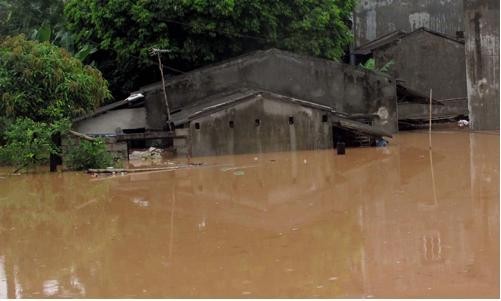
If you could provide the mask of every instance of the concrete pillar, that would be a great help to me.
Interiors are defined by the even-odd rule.
[[[499,129],[500,116],[499,87],[499,12],[500,4],[499,0],[464,0],[465,28],[465,47],[467,82],[468,104],[470,120],[470,127],[475,130],[490,130]]]

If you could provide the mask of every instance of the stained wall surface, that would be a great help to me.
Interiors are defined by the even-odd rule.
[[[355,39],[356,47],[373,40],[380,36],[396,30],[400,30],[410,32],[421,27],[426,27],[435,31],[455,36],[457,31],[463,31],[463,1],[446,0],[360,0],[354,14]]]
[[[499,84],[499,14],[500,2],[497,0],[464,0],[465,12],[465,35],[466,43],[465,47],[468,100],[468,104],[470,113],[471,128],[477,130],[484,130],[499,129],[500,115],[499,107],[500,103]]]
[[[406,36],[398,41],[374,50],[374,56],[377,67],[381,67],[388,62],[394,61],[388,72],[398,79],[404,80],[405,86],[420,92],[425,95],[429,95],[430,88],[433,90],[433,97],[437,99],[466,98],[466,80],[464,44],[461,42],[439,36],[424,30],[420,30]]]
[[[196,156],[253,153],[259,154],[271,152],[305,150],[322,149],[332,148],[333,143],[332,136],[332,129],[329,119],[329,112],[282,101],[271,99],[264,96],[257,95],[252,98],[213,113],[195,119],[190,122],[190,133],[191,155]]]
[[[243,88],[248,88],[267,91],[286,96],[326,105],[333,107],[337,110],[345,113],[376,114],[381,117],[374,123],[392,132],[397,131],[395,82],[388,76],[356,67],[327,60],[299,55],[275,49],[264,51],[259,51],[214,65],[202,68],[186,74],[168,80],[166,85],[169,102],[173,111],[179,110],[187,106],[203,102],[205,98],[217,94]],[[165,111],[161,91],[161,84],[155,84],[140,89],[146,98],[147,117],[149,126],[153,128],[161,127],[165,119]]]

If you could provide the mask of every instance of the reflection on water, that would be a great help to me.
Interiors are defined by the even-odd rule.
[[[434,194],[426,134],[402,134],[388,149],[349,149],[346,156],[337,156],[333,150],[322,151],[201,158],[204,163],[224,163],[226,167],[212,167],[131,175],[102,179],[76,173],[29,175],[0,179],[0,297],[324,297],[499,297],[499,135],[444,133],[434,135],[433,164],[436,190]]]

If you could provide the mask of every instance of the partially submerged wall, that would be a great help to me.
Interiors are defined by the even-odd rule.
[[[499,69],[499,12],[500,4],[499,0],[464,0],[465,12],[466,63],[467,77],[468,102],[470,114],[470,127],[475,130],[486,130],[499,129],[500,116]]]
[[[114,138],[108,137],[104,139],[107,151],[110,153],[114,160],[124,161],[128,160],[128,147],[127,142],[123,141],[119,142]],[[61,147],[63,154],[65,154],[67,154],[71,148],[79,145],[82,140],[82,138],[69,134],[62,137],[61,142]],[[63,163],[66,167],[66,160],[65,155],[63,155],[62,157]]]
[[[268,91],[283,95],[330,106],[341,112],[352,114],[378,114],[381,118],[374,123],[392,132],[397,132],[395,83],[388,76],[356,67],[327,60],[293,54],[288,52],[273,49],[265,51],[260,51],[211,66],[206,67],[171,79],[167,81],[167,92],[171,110],[175,111],[196,103],[203,102],[205,98],[212,95],[242,88]],[[146,98],[148,125],[153,128],[161,127],[165,116],[160,83],[140,89]]]
[[[458,100],[453,100],[445,102],[444,101],[444,105],[432,105],[432,111],[433,119],[450,119],[455,118],[459,116],[468,116],[468,108],[466,99],[460,99]],[[416,120],[427,121],[429,118],[429,104],[410,103],[406,102],[404,103],[399,103],[398,112],[399,120]]]
[[[190,122],[189,135],[192,156],[252,153],[260,153],[286,151],[323,149],[332,148],[332,127],[330,121],[330,113],[320,110],[303,106],[293,103],[288,103],[268,98],[265,96],[257,95],[249,99],[213,113],[196,118]]]
[[[378,68],[391,61],[394,61],[388,72],[396,78],[404,81],[405,86],[417,91],[425,95],[429,95],[429,90],[433,89],[433,98],[438,99],[466,98],[466,78],[464,44],[461,42],[437,35],[424,30],[420,30],[410,34],[403,38],[386,46],[375,49],[373,53]]]
[[[433,0],[401,0],[397,1],[389,0],[359,0],[354,15],[355,39],[356,47],[375,39],[380,36],[396,30],[400,30],[409,32],[421,27],[426,27],[438,32],[455,36],[457,31],[463,31],[463,5],[462,1],[455,1],[447,0],[443,1]]]

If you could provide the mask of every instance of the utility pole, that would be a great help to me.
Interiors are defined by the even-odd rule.
[[[156,55],[158,59],[158,64],[160,71],[161,75],[163,92],[166,111],[167,113],[167,122],[169,130],[170,131],[172,131],[171,124],[171,118],[170,109],[167,97],[164,75],[163,71],[163,67],[161,59],[161,53],[167,53],[170,51],[164,49],[152,48],[151,51],[151,55]]]

